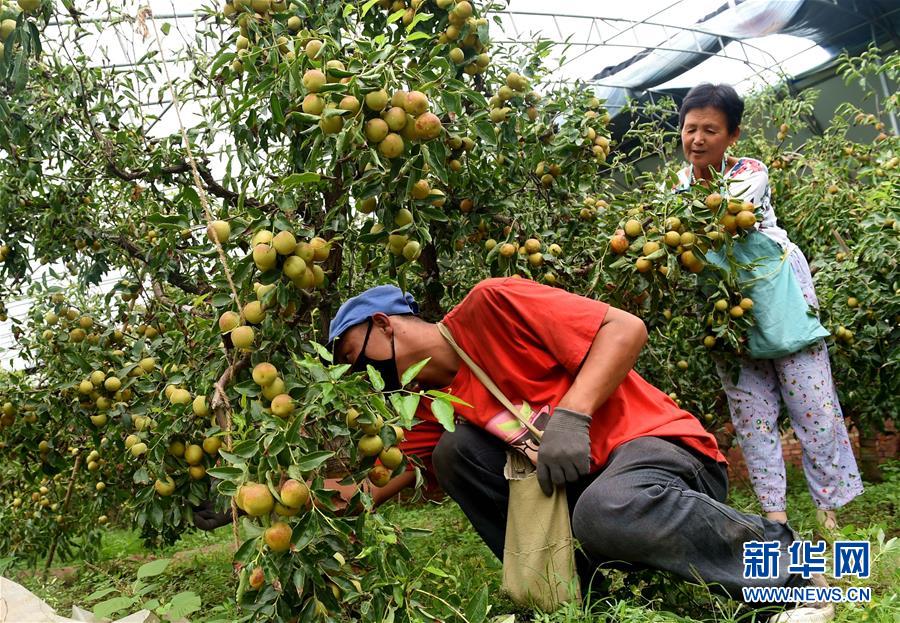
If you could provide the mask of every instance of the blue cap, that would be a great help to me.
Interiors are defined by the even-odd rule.
[[[381,285],[369,289],[343,303],[330,323],[329,332],[329,346],[333,345],[334,340],[339,337],[350,328],[365,321],[376,313],[383,313],[387,315],[418,314],[419,308],[412,295],[393,285]]]

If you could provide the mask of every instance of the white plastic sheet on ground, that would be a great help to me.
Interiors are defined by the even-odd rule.
[[[60,616],[45,602],[22,586],[4,577],[0,577],[0,623],[102,623],[88,611],[77,607],[73,607],[72,618]],[[159,623],[159,619],[154,614],[147,610],[142,610],[126,617],[118,619],[112,623]]]

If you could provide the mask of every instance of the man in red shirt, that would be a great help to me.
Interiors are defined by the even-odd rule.
[[[536,457],[539,482],[548,496],[556,486],[566,486],[572,513],[573,532],[593,564],[614,560],[672,572],[686,578],[717,584],[739,598],[743,586],[800,586],[809,582],[787,572],[787,549],[796,536],[788,526],[738,511],[724,504],[728,492],[725,460],[714,439],[697,420],[631,369],[648,337],[641,319],[603,303],[518,278],[482,280],[442,321],[464,352],[476,362],[516,407],[526,402],[533,423],[545,432]],[[378,286],[344,302],[332,322],[329,335],[337,360],[347,362],[360,371],[371,365],[381,373],[388,391],[399,389],[402,372],[417,362],[430,358],[415,380],[423,387],[442,388],[472,406],[456,406],[456,415],[465,422],[440,437],[431,457],[438,482],[462,509],[493,553],[502,559],[509,487],[502,473],[508,445],[528,446],[526,429],[483,386],[440,333],[437,325],[419,319],[413,298],[393,286]],[[779,541],[782,553],[776,578],[744,580],[743,544],[750,541]]]

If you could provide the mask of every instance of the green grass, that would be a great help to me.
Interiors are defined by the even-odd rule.
[[[161,558],[172,559],[165,573],[157,579],[159,589],[151,596],[164,603],[181,591],[193,591],[201,596],[208,618],[229,619],[234,610],[235,581],[232,575],[231,559],[234,550],[231,530],[223,529],[214,533],[192,532],[173,545],[151,552],[145,550],[137,530],[112,529],[104,535],[100,553],[96,559],[68,561],[48,574],[23,570],[13,577],[52,606],[60,615],[68,616],[73,604],[89,610],[97,602],[115,595],[89,601],[85,599],[100,588],[115,587],[123,594],[128,594],[139,567],[150,560]]]
[[[421,561],[421,566],[442,570],[443,575],[423,573],[421,598],[427,603],[429,593],[460,604],[487,586],[492,616],[514,613],[518,622],[555,623],[645,623],[668,621],[715,623],[746,623],[763,620],[743,605],[710,594],[704,587],[689,585],[663,574],[610,572],[610,593],[582,607],[570,607],[550,615],[530,613],[514,606],[500,592],[502,567],[480,540],[454,502],[448,500],[442,503],[392,504],[383,509],[391,520],[406,527],[430,530],[430,535],[406,539],[414,560]],[[152,595],[164,601],[181,591],[192,590],[202,597],[204,608],[202,616],[193,615],[192,621],[236,619],[233,601],[235,582],[231,567],[232,535],[227,528],[212,534],[192,532],[173,545],[150,553],[144,549],[136,531],[114,529],[105,534],[99,556],[93,560],[68,562],[46,577],[21,570],[14,577],[66,616],[73,604],[90,607],[85,598],[100,587],[111,586],[126,591],[140,565],[152,557],[173,559],[169,569],[157,579],[159,589]],[[838,535],[818,534],[814,509],[800,470],[789,469],[789,513],[793,526],[806,538],[873,540],[873,575],[869,580],[852,582],[873,588],[873,602],[866,607],[838,605],[838,623],[895,623],[900,617],[900,546],[887,553],[879,553],[879,532],[884,532],[883,541],[900,535],[897,516],[900,505],[900,461],[884,466],[885,483],[867,485],[865,494],[837,513],[841,529]],[[729,503],[745,511],[760,512],[756,500],[746,483],[734,483]],[[435,598],[434,611],[444,610]]]
[[[414,559],[438,563],[451,576],[450,585],[462,595],[471,595],[486,585],[493,600],[492,615],[515,613],[519,621],[533,620],[542,623],[643,623],[659,621],[722,623],[765,620],[743,605],[711,594],[705,587],[692,586],[663,574],[610,572],[612,596],[581,607],[571,607],[550,615],[535,616],[516,607],[500,594],[502,571],[500,564],[478,538],[457,506],[448,500],[440,505],[429,504],[411,508],[394,506],[386,511],[401,525],[434,530],[430,537],[408,541]],[[884,540],[900,536],[900,525],[896,520],[900,504],[900,462],[884,466],[885,483],[867,485],[866,492],[846,508],[838,511],[839,535],[819,535],[814,506],[801,471],[789,466],[789,514],[792,526],[805,538],[877,540],[879,531],[884,531]],[[872,578],[853,584],[873,587],[873,601],[869,607],[839,606],[836,622],[843,623],[870,621],[874,623],[896,623],[900,618],[900,545],[875,561]],[[735,482],[729,495],[729,504],[747,512],[760,513],[759,505],[747,482]],[[879,547],[873,544],[873,556]]]

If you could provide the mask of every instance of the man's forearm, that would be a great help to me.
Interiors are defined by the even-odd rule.
[[[558,406],[589,415],[593,414],[612,394],[633,367],[647,339],[646,328],[641,320],[625,312],[611,308],[614,315],[600,327],[585,360],[569,390],[561,400]]]

